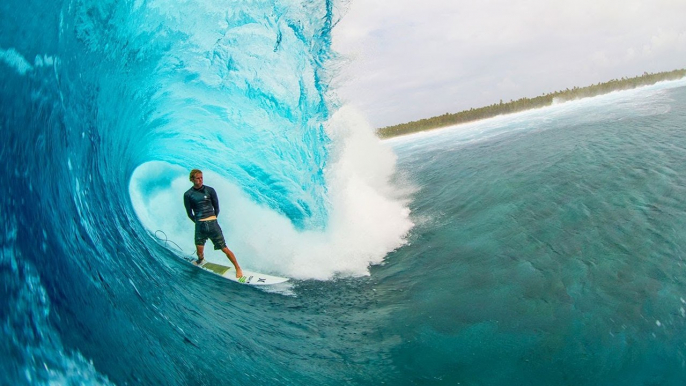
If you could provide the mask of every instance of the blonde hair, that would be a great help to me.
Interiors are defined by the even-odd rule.
[[[202,171],[198,169],[194,169],[190,171],[189,179],[190,181],[194,181],[193,180],[196,174],[201,173],[202,173]]]

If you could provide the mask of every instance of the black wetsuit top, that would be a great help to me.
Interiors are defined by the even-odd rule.
[[[219,205],[216,191],[211,187],[204,185],[199,189],[192,187],[184,193],[184,204],[188,217],[195,222],[211,216],[215,216],[219,214]]]

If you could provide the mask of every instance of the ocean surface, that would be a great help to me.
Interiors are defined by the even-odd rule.
[[[81,0],[49,2],[7,0],[0,3],[0,234],[0,385],[379,385],[684,385],[686,376],[686,79],[380,142],[362,116],[336,99],[335,78],[344,61],[330,48],[332,32],[346,4],[330,1],[125,1]],[[229,245],[244,268],[292,278],[288,284],[267,289],[234,284],[193,267],[178,257],[193,253],[193,224],[186,218],[181,196],[190,186],[188,171],[195,166],[204,170],[205,183],[218,191],[221,207],[220,221]],[[221,254],[207,252],[210,261],[227,262]]]

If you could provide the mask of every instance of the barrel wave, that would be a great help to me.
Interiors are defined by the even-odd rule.
[[[380,385],[536,385],[685,385],[686,299],[686,125],[686,80],[682,79],[380,142],[364,119],[336,98],[337,71],[343,64],[331,47],[332,33],[347,4],[324,0],[228,1],[104,0],[0,1],[0,360],[0,385]],[[206,184],[217,189],[225,238],[244,269],[291,278],[288,285],[264,289],[230,282],[197,268],[180,258],[193,252],[193,223],[186,217],[182,198],[191,168],[202,168]],[[226,257],[207,246],[206,259],[227,264]]]
[[[287,328],[274,337],[276,308],[268,299],[276,294],[232,287],[197,272],[175,257],[192,250],[192,224],[185,217],[180,194],[189,187],[188,170],[200,167],[205,173],[205,182],[220,191],[221,221],[228,241],[244,267],[292,277],[304,288],[332,285],[329,279],[366,276],[370,265],[381,263],[385,255],[405,243],[405,236],[412,226],[406,204],[393,183],[395,156],[379,142],[356,114],[339,106],[330,87],[338,61],[329,44],[341,5],[328,1],[104,1],[24,2],[9,0],[0,5],[0,41],[2,164],[1,260],[3,341],[0,352],[3,380],[15,384],[78,383],[214,384],[272,380],[338,381],[339,372],[332,368],[314,377],[305,361],[293,366],[283,348],[302,340],[303,330]],[[154,233],[161,229],[170,243],[159,242]],[[360,348],[350,341],[350,356]]]

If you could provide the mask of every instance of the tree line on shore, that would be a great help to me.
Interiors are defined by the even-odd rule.
[[[672,71],[652,74],[645,72],[640,76],[629,78],[614,79],[606,82],[584,87],[580,87],[558,91],[532,98],[523,98],[505,103],[501,102],[480,108],[473,108],[456,113],[447,113],[442,115],[378,129],[377,134],[382,138],[386,138],[454,125],[493,117],[499,115],[513,113],[541,107],[549,106],[555,103],[596,96],[615,91],[631,89],[654,84],[660,81],[675,80],[686,77],[686,68]]]

